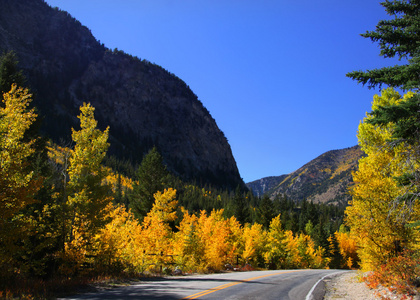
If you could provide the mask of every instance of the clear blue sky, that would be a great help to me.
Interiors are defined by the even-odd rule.
[[[109,48],[117,48],[137,57],[156,63],[185,81],[210,112],[229,141],[242,178],[247,182],[265,177],[290,173],[326,151],[354,146],[357,142],[356,134],[358,124],[370,107],[375,90],[369,90],[346,77],[346,73],[355,70],[366,70],[396,63],[379,56],[379,47],[358,34],[374,29],[378,21],[388,17],[377,0],[177,0],[49,0],[45,2],[68,12],[91,30],[94,36]]]

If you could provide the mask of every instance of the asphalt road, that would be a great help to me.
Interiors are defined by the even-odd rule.
[[[144,281],[128,286],[91,293],[87,293],[61,299],[147,299],[255,299],[314,300],[322,299],[324,294],[322,279],[343,272],[340,270],[278,270],[276,271],[261,271],[226,273],[218,274],[172,277],[156,279]]]

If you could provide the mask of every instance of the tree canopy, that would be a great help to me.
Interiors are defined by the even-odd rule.
[[[18,61],[15,53],[11,51],[3,54],[0,58],[0,99],[4,93],[9,92],[9,91],[14,83],[19,87],[24,87],[25,79],[21,71],[17,68]]]
[[[417,93],[420,86],[420,0],[396,0],[382,2],[381,5],[385,7],[386,11],[393,19],[379,21],[375,31],[369,31],[361,35],[366,38],[370,38],[373,42],[378,42],[381,50],[379,54],[386,58],[397,57],[401,60],[406,60],[405,64],[362,72],[363,71],[355,71],[347,74],[347,76],[371,88],[376,87],[380,88],[384,85],[405,90],[411,90],[416,93],[408,93],[403,101],[396,102],[390,101],[375,103],[369,116],[365,121],[376,126],[388,126],[392,124],[393,130],[387,140],[388,146],[397,147],[404,145],[405,157],[409,157],[412,167],[406,169],[404,174],[401,174],[397,180],[401,185],[409,186],[410,193],[406,195],[401,195],[397,198],[411,203],[420,196],[420,173],[417,166],[420,156],[420,97]]]
[[[168,183],[169,173],[163,163],[163,159],[156,147],[153,147],[144,157],[136,173],[137,179],[138,180],[133,187],[133,192],[131,196],[131,207],[135,215],[141,220],[142,220],[152,208],[154,201],[154,194],[159,191],[163,192],[164,189]]]
[[[418,246],[420,230],[419,231],[420,159],[420,97],[418,93],[420,85],[420,0],[388,0],[381,3],[392,19],[379,21],[375,31],[369,31],[361,35],[379,43],[381,56],[388,58],[397,57],[403,64],[371,70],[349,72],[347,76],[370,88],[388,86],[389,88],[382,90],[380,95],[375,95],[371,111],[360,125],[358,134],[359,144],[367,156],[359,161],[359,170],[352,175],[355,183],[351,190],[353,199],[346,211],[347,221],[358,244],[358,252],[362,269],[373,271],[366,279],[373,288],[379,284],[406,295],[408,290],[416,290],[415,279],[418,275],[418,267],[410,269],[409,265],[418,266],[420,253]],[[394,88],[408,91],[402,98]],[[403,269],[404,277],[399,275]]]
[[[37,117],[33,109],[29,110],[27,108],[32,99],[27,89],[20,88],[13,84],[9,92],[3,94],[3,101],[4,107],[0,107],[0,269],[3,273],[7,273],[6,270],[13,268],[12,259],[12,255],[16,250],[16,242],[25,236],[30,225],[27,221],[26,216],[22,213],[26,207],[36,201],[34,197],[35,193],[40,189],[42,182],[42,178],[38,176],[31,167],[29,159],[35,150],[34,147],[35,140],[26,141],[24,137],[26,132]]]
[[[384,84],[391,87],[397,87],[405,90],[418,89],[420,83],[420,1],[416,0],[408,1],[404,0],[387,1],[381,3],[389,15],[395,17],[392,19],[379,21],[374,31],[368,31],[360,36],[371,39],[371,41],[379,43],[380,49],[380,55],[386,58],[398,57],[401,60],[406,60],[405,64],[364,71],[354,71],[347,74],[347,76],[371,88],[376,87],[381,88]]]

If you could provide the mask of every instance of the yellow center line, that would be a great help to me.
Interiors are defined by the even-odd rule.
[[[192,295],[182,298],[182,300],[191,299],[196,299],[199,297],[204,296],[229,287],[243,283],[254,280],[266,277],[282,274],[295,272],[299,272],[301,270],[296,270],[292,271],[286,271],[273,273],[259,276],[246,279],[233,282],[215,287],[215,288],[208,289]]]

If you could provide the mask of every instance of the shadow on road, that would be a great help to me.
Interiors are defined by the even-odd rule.
[[[161,277],[143,278],[137,282],[131,282],[131,285],[127,286],[100,288],[95,288],[95,290],[87,293],[79,294],[57,299],[64,299],[68,300],[73,299],[126,299],[169,299],[167,300],[183,298],[179,295],[188,294],[190,290],[195,292],[197,288],[195,284],[187,284],[189,283],[206,282],[221,283],[216,285],[217,286],[229,283],[259,284],[270,285],[270,283],[256,280],[251,281],[220,278],[203,278],[191,276],[186,277]]]

